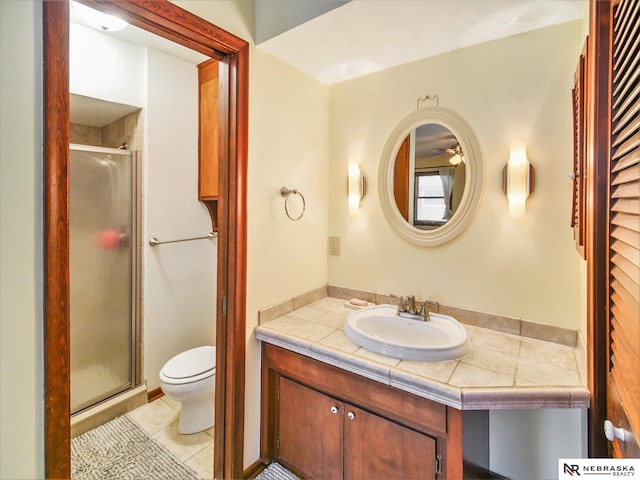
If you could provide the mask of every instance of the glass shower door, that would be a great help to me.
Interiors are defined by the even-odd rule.
[[[136,311],[136,216],[136,171],[133,151],[71,145],[69,166],[70,268],[71,413],[75,413],[136,385],[137,380],[136,343],[137,332]]]

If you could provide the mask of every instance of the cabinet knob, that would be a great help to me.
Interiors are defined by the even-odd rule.
[[[348,419],[353,420],[355,419],[355,414],[352,412],[348,412],[347,415]]]
[[[579,176],[574,172],[571,172],[569,175],[569,179],[574,180]]]
[[[615,427],[613,423],[609,420],[605,420],[604,425],[604,432],[607,439],[612,442],[617,439],[622,442],[626,441],[627,432],[622,428]]]
[[[338,408],[336,406],[332,406],[330,409],[330,410],[332,414],[336,414],[338,412]]]

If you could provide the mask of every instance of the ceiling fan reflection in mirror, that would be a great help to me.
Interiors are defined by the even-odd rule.
[[[451,155],[452,155],[449,161],[450,164],[456,166],[464,162],[464,154],[461,147],[459,143],[454,146],[454,147],[446,149],[446,152]]]

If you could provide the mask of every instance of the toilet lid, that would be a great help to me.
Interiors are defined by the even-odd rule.
[[[203,346],[188,350],[177,355],[167,362],[163,368],[162,372],[166,377],[178,379],[190,377],[202,374],[215,368],[216,357],[215,352],[215,346]]]

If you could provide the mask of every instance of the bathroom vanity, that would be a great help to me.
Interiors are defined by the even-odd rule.
[[[262,449],[268,460],[274,459],[307,478],[335,479],[344,478],[436,478],[439,474],[444,478],[462,478],[462,412],[458,410],[377,382],[273,345],[265,344],[263,349],[262,432]]]
[[[259,325],[255,331],[256,338],[263,342],[262,363],[261,460],[266,463],[276,460],[306,478],[439,478],[460,479],[463,475],[463,416],[465,410],[552,408],[586,408],[590,399],[574,358],[575,350],[482,328],[467,326],[472,342],[472,352],[460,359],[441,362],[406,361],[379,355],[355,345],[344,335],[344,323],[351,312],[343,306],[344,300],[326,298]]]

